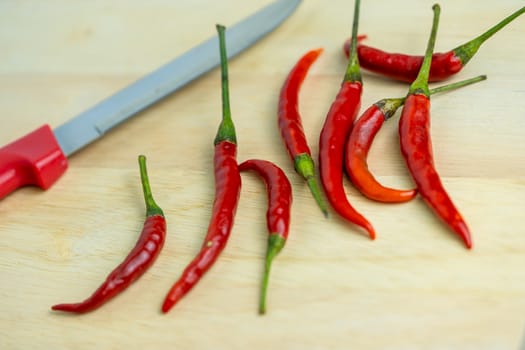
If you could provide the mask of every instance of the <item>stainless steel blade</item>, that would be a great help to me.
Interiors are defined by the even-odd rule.
[[[68,156],[99,138],[112,128],[217,66],[220,62],[218,38],[214,36],[128,86],[56,128],[54,133],[63,152]],[[252,45],[282,23],[296,8],[302,0],[278,0],[263,8],[249,17],[226,29],[228,58],[233,57]]]

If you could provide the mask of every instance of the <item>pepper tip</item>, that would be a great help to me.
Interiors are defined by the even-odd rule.
[[[173,306],[173,303],[168,300],[165,300],[161,308],[162,313],[164,314],[168,313]]]
[[[467,249],[472,250],[473,246],[472,241],[470,237],[466,237],[464,240],[465,244]]]
[[[67,304],[57,304],[52,306],[51,309],[51,310],[56,311],[68,312],[79,313],[81,312],[78,307],[78,304],[69,304],[65,303]]]
[[[376,238],[376,234],[375,230],[370,223],[366,223],[364,227],[368,232],[371,240],[375,240]]]

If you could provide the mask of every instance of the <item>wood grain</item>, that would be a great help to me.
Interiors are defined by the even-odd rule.
[[[319,46],[326,49],[303,85],[300,104],[305,129],[314,155],[324,117],[346,68],[340,45],[350,34],[353,5],[347,1],[306,0],[279,29],[230,63],[231,104],[239,142],[239,159],[261,158],[273,161],[285,170],[293,185],[294,199],[290,240],[274,264],[270,284],[267,316],[256,315],[266,241],[264,187],[255,176],[243,175],[243,189],[232,237],[217,264],[193,291],[166,316],[159,312],[164,295],[199,248],[208,223],[213,193],[212,142],[220,117],[220,83],[217,69],[144,112],[71,158],[69,171],[48,192],[26,187],[0,201],[0,349],[127,349],[150,348],[203,349],[518,349],[525,334],[525,200],[525,63],[525,18],[519,18],[488,42],[455,80],[487,73],[489,80],[465,89],[433,98],[432,132],[436,164],[451,195],[471,227],[475,248],[470,252],[441,224],[419,198],[404,205],[381,205],[361,198],[347,181],[346,185],[351,202],[375,225],[379,237],[373,242],[334,215],[325,220],[290,164],[275,124],[278,91],[289,69],[305,51]],[[232,24],[271,1],[154,0],[150,1],[0,0],[0,105],[1,113],[0,144],[5,144],[44,123],[56,126],[215,33],[214,23]],[[136,156],[147,154],[153,190],[168,219],[168,236],[164,250],[153,268],[123,294],[95,312],[79,317],[50,312],[51,304],[81,300],[89,294],[135,243],[144,215]],[[423,53],[430,25],[432,1],[393,1],[363,0],[360,29],[370,37],[368,43],[392,51]],[[462,1],[444,0],[436,50],[444,51],[463,43],[523,5],[522,0]],[[388,185],[412,186],[399,152],[396,120],[383,128],[369,157],[372,170]],[[406,86],[366,73],[363,107],[381,98],[406,94]]]

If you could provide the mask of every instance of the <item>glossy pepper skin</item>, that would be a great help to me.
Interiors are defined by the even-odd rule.
[[[367,70],[395,80],[411,83],[417,76],[423,61],[423,56],[417,56],[398,53],[392,53],[362,44],[361,41],[365,36],[359,36],[358,53],[361,66]],[[455,55],[453,51],[442,53],[436,53],[432,56],[431,73],[429,80],[431,82],[442,81],[459,72],[463,67],[461,60]],[[344,45],[344,50],[347,54],[351,41],[347,40]]]
[[[311,66],[317,59],[324,49],[319,48],[309,51],[300,58],[289,73],[280,91],[278,111],[278,126],[287,150],[294,164],[296,172],[306,180],[311,192],[319,207],[325,216],[328,216],[328,212],[315,176],[315,166],[307,140],[304,131],[298,104],[300,88]]]
[[[343,186],[343,172],[344,152],[346,140],[350,133],[361,104],[362,84],[358,58],[356,50],[352,50],[345,75],[339,91],[328,112],[320,135],[319,148],[319,156],[320,178],[327,197],[330,204],[339,215],[350,222],[364,228],[373,240],[375,237],[375,230],[365,217],[356,211],[349,202]],[[359,9],[360,1],[356,0],[354,9],[353,36],[357,40],[356,35],[358,28]],[[356,41],[352,47],[356,48]]]
[[[401,190],[391,188],[383,186],[377,181],[368,168],[367,157],[373,141],[376,135],[384,123],[393,113],[389,115],[389,109],[385,109],[385,100],[381,100],[369,107],[356,122],[346,145],[345,162],[345,169],[353,184],[358,190],[368,198],[376,201],[388,203],[399,203],[408,201],[414,198],[417,194],[417,189]],[[393,103],[397,102],[400,107],[403,99],[396,99]],[[397,110],[397,107],[386,107],[391,109]]]
[[[147,209],[147,216],[144,223],[142,231],[136,244],[132,251],[128,254],[124,261],[113,270],[99,288],[89,297],[85,300],[79,303],[65,304],[60,304],[52,306],[52,310],[76,313],[86,313],[95,310],[114,297],[122,292],[141,276],[150,268],[160,253],[164,244],[166,235],[166,222],[163,212],[154,201],[151,192],[147,176],[144,156],[140,156],[139,161],[141,168],[141,174]]]
[[[427,96],[420,94],[415,94],[407,97],[399,123],[399,130],[401,150],[409,170],[418,188],[421,195],[426,202],[443,221],[456,233],[462,238],[467,248],[472,248],[472,243],[468,227],[460,213],[456,208],[446,191],[435,168],[432,153],[432,146],[430,134],[430,101]]]
[[[290,223],[290,216],[292,201],[292,187],[285,173],[275,164],[266,160],[250,159],[240,164],[239,168],[241,172],[250,170],[255,172],[262,178],[266,185],[268,197],[268,208],[266,214],[267,226],[269,234],[268,241],[268,245],[265,262],[265,271],[262,286],[259,308],[259,313],[263,315],[266,311],[266,299],[270,270],[273,259],[280,253],[284,246],[288,236]]]
[[[459,72],[477,52],[483,43],[508,24],[525,12],[525,7],[522,7],[477,37],[447,52],[433,54],[429,78],[430,83],[446,79]],[[358,46],[358,53],[361,66],[366,69],[384,76],[397,80],[412,83],[417,76],[423,61],[422,56],[386,52],[376,48],[360,44]],[[345,41],[343,48],[345,53],[348,57],[351,39]],[[357,38],[360,42],[366,36],[361,36]]]
[[[469,230],[458,210],[456,209],[441,182],[434,165],[430,131],[430,92],[428,88],[428,79],[433,50],[439,21],[440,8],[437,4],[433,6],[434,16],[432,30],[424,60],[417,78],[411,85],[407,96],[399,122],[399,134],[401,151],[410,173],[418,188],[419,192],[425,201],[448,226],[462,238],[467,248],[472,248],[472,243]]]
[[[396,112],[405,102],[405,98],[386,98],[378,101],[368,108],[355,123],[346,144],[345,161],[345,169],[353,184],[360,192],[368,198],[376,201],[388,203],[400,203],[408,201],[414,198],[417,193],[417,189],[402,190],[386,187],[378,182],[369,169],[367,160],[368,154],[375,137],[384,123],[393,116]],[[453,83],[435,88],[429,91],[431,95],[437,93],[452,90],[472,84],[486,79],[486,75],[481,75],[473,78]]]
[[[197,284],[200,279],[212,266],[223,250],[228,240],[233,225],[241,187],[241,180],[236,158],[237,146],[235,130],[230,111],[228,83],[227,58],[225,44],[225,27],[217,24],[217,30],[219,35],[221,58],[223,117],[215,139],[214,160],[215,194],[211,217],[207,233],[200,251],[188,265],[169,291],[166,296],[161,310],[166,313]]]

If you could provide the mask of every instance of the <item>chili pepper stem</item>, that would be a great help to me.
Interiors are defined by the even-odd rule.
[[[442,86],[434,88],[429,90],[431,96],[432,95],[438,93],[444,92],[457,89],[462,87],[476,83],[487,79],[487,75],[479,75],[479,76],[472,78],[460,81]]]
[[[218,24],[216,26],[219,38],[221,63],[221,78],[222,100],[222,119],[214,143],[217,144],[222,141],[229,141],[235,144],[237,144],[235,128],[231,116],[231,112],[229,98],[229,90],[228,67],[228,60],[226,51],[225,36],[226,27],[222,25]]]
[[[352,29],[352,34],[350,52],[348,64],[346,72],[344,78],[344,82],[357,82],[362,83],[362,79],[361,74],[357,51],[358,35],[359,12],[360,6],[360,0],[355,0],[354,7],[354,13]]]
[[[329,217],[328,210],[325,202],[322,198],[321,191],[317,181],[315,177],[313,176],[312,176],[305,179],[309,188],[315,200],[322,212],[326,219]]]
[[[406,98],[387,98],[378,101],[374,104],[382,111],[385,121],[386,120],[393,116],[398,109],[404,104]],[[433,95],[437,93],[440,93],[453,90],[473,84],[487,79],[487,75],[481,75],[473,78],[468,79],[449,84],[434,88],[429,90],[429,95]]]
[[[157,204],[154,200],[151,189],[146,165],[146,157],[143,155],[139,155],[138,159],[140,170],[141,181],[143,190],[146,207],[146,215],[149,216],[157,215],[164,216],[164,214],[162,210]]]
[[[434,50],[438,27],[439,26],[440,8],[439,4],[434,4],[432,8],[434,12],[431,34],[429,38],[425,55],[424,59],[418,74],[416,78],[410,86],[409,90],[409,94],[416,94],[418,93],[423,94],[428,97],[429,95],[428,81],[432,59],[433,50]]]
[[[310,190],[316,202],[326,218],[328,217],[328,211],[327,206],[321,194],[321,191],[316,179],[315,174],[315,166],[312,158],[309,154],[303,153],[304,154],[297,155],[294,159],[294,165],[297,173],[305,179]]]
[[[265,269],[263,277],[261,294],[259,308],[259,314],[266,314],[266,304],[267,290],[268,288],[270,271],[273,260],[277,254],[281,251],[284,246],[286,241],[283,237],[278,234],[270,234],[268,240],[268,244],[266,256],[265,261]]]
[[[381,111],[383,115],[385,120],[387,120],[394,115],[398,108],[402,106],[405,102],[405,98],[389,98],[387,99],[382,99],[375,103],[375,106]]]
[[[456,56],[460,59],[461,63],[464,65],[474,56],[484,42],[491,37],[516,18],[525,12],[525,7],[523,7],[516,11],[477,37],[463,44],[452,50]]]

